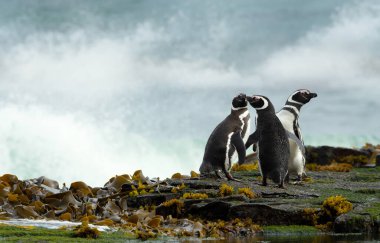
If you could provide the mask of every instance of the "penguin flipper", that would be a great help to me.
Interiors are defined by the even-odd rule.
[[[300,139],[295,135],[292,133],[286,130],[287,135],[289,139],[293,140],[298,146],[304,157],[305,157],[305,149],[304,145]]]
[[[238,157],[239,161],[238,162],[240,165],[244,163],[245,161],[246,154],[246,150],[243,139],[242,140],[241,134],[241,130],[237,131],[231,136],[231,144],[235,147],[237,154],[238,152]]]
[[[252,144],[256,144],[258,142],[259,138],[259,134],[256,130],[254,133],[250,135],[245,145],[245,148],[248,149]],[[256,150],[255,146],[254,149],[255,150]]]

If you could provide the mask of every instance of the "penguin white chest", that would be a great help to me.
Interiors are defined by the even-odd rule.
[[[246,120],[245,120],[248,115],[249,117],[249,112],[248,110],[246,111],[239,116],[239,118],[241,122],[242,126],[241,124],[241,130],[243,131],[245,124],[246,126],[246,131],[243,137],[244,144],[245,143],[246,143],[250,134],[250,119]]]
[[[294,115],[287,111],[281,111],[276,114],[277,118],[278,117],[282,124],[285,129],[290,132],[294,134],[293,126],[294,118],[295,120]]]

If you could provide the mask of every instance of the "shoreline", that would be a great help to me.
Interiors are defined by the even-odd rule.
[[[21,181],[14,175],[7,174],[0,177],[0,231],[8,219],[26,218],[75,222],[71,227],[63,226],[70,236],[73,232],[88,230],[89,235],[94,229],[93,225],[116,230],[116,232],[99,232],[99,239],[117,234],[130,239],[159,239],[163,237],[186,240],[191,237],[201,240],[212,238],[217,239],[229,237],[239,238],[266,237],[285,237],[291,235],[316,235],[338,237],[340,233],[355,233],[367,238],[373,234],[373,240],[379,239],[380,225],[380,166],[378,166],[378,146],[365,145],[362,149],[337,148],[324,146],[318,147],[308,147],[308,155],[312,163],[308,163],[308,177],[301,183],[291,182],[286,189],[277,188],[272,182],[266,187],[260,186],[260,175],[252,155],[247,157],[247,166],[234,166],[232,173],[240,182],[217,180],[212,178],[200,179],[195,171],[188,176],[177,173],[162,181],[151,180],[143,175],[142,171],[137,171],[132,175],[119,175],[112,178],[102,187],[93,188],[82,182],[74,182],[68,187],[59,188],[58,182],[46,177]]]

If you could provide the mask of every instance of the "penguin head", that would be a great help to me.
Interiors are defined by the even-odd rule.
[[[317,97],[317,94],[315,93],[313,93],[306,89],[301,89],[296,91],[289,97],[288,101],[290,102],[297,103],[302,105],[307,103],[313,98]]]
[[[234,110],[238,110],[242,109],[247,108],[247,98],[246,94],[240,93],[242,94],[240,94],[233,98],[232,103],[232,109]]]
[[[247,97],[248,102],[250,103],[252,107],[256,109],[257,111],[262,110],[273,110],[274,112],[274,108],[271,102],[267,97],[259,95],[254,95],[250,97]]]

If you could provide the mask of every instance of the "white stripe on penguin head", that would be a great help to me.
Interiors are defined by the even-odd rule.
[[[268,107],[268,103],[267,99],[263,98],[265,97],[259,96],[253,96],[259,98],[262,100],[263,100],[264,103],[262,107],[256,108],[254,109],[258,110],[262,110],[267,108]]]
[[[232,106],[231,109],[236,111],[237,110],[247,109],[248,107],[248,105],[243,107],[239,107],[235,108],[236,107]]]
[[[305,104],[294,100],[293,99],[292,97],[299,92],[303,91],[302,90],[298,90],[296,91],[292,94],[290,96],[288,99],[289,102],[295,103],[300,105],[304,105]]]

